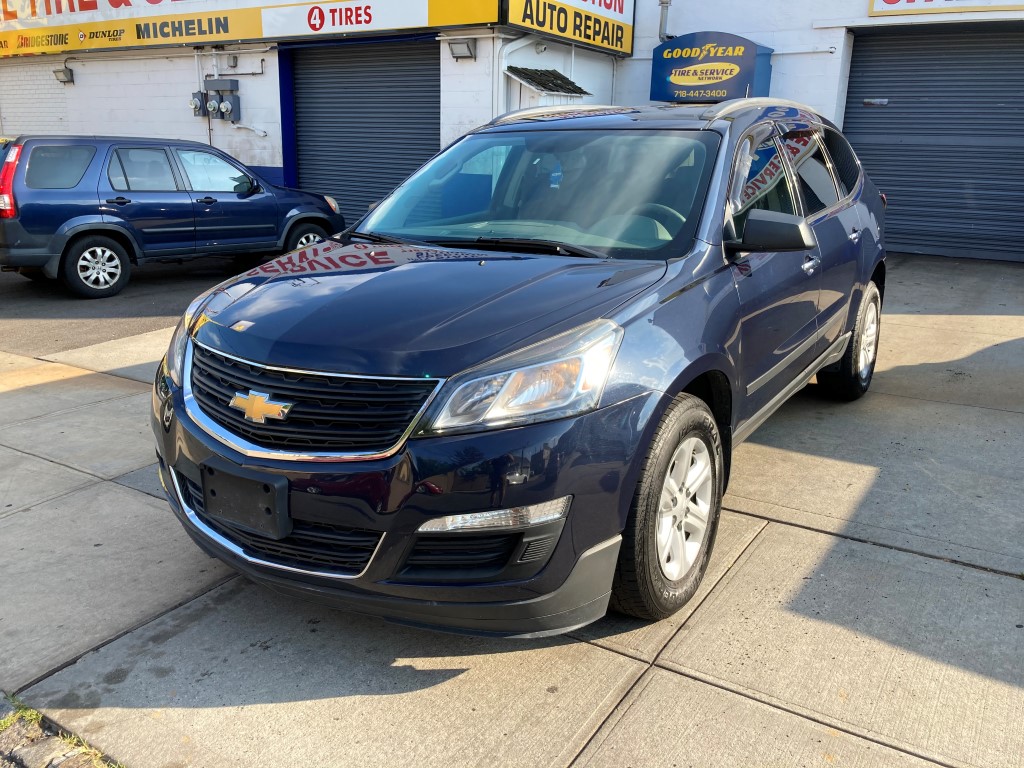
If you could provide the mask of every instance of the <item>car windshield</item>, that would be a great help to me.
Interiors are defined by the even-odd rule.
[[[712,132],[633,130],[624,131],[536,130],[470,135],[433,159],[390,195],[359,224],[359,233],[444,245],[474,244],[481,248],[530,248],[533,244],[580,255],[620,258],[670,258],[684,254],[692,244],[720,139]]]

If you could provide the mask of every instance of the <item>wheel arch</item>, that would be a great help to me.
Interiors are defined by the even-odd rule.
[[[278,243],[278,248],[284,249],[296,227],[305,224],[314,224],[320,227],[324,231],[326,235],[330,235],[330,222],[327,217],[322,214],[314,212],[298,214],[289,220]]]
[[[67,239],[60,253],[52,257],[43,268],[45,274],[52,279],[58,279],[62,263],[75,244],[86,237],[97,236],[108,237],[124,248],[131,264],[138,265],[138,258],[140,251],[138,244],[128,232],[116,226],[101,224],[90,224],[71,229],[63,234]]]

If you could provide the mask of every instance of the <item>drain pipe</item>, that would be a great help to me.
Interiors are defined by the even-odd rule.
[[[675,35],[667,34],[669,8],[671,7],[672,0],[659,0],[660,6],[659,40],[663,43],[675,37]]]

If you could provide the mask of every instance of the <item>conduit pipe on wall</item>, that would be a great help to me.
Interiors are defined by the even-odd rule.
[[[667,33],[669,9],[673,0],[659,0],[660,8],[659,38],[661,42],[665,42],[670,39],[676,37]]]

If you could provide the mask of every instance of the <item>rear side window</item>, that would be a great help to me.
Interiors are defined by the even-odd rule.
[[[808,131],[799,131],[786,134],[784,139],[791,157],[791,163],[795,168],[798,187],[805,203],[805,215],[811,216],[839,202],[839,196],[835,182],[829,169],[825,154],[815,134]]]
[[[108,171],[108,176],[114,189],[120,191],[177,191],[177,186],[168,156],[163,149],[153,148],[123,148],[116,150]]]
[[[82,179],[96,152],[95,147],[90,145],[39,145],[32,148],[29,157],[25,177],[26,186],[35,189],[70,189],[76,187]]]
[[[852,147],[843,135],[831,129],[826,129],[823,137],[826,148],[833,162],[833,166],[840,186],[840,191],[843,197],[851,193],[856,187],[860,174],[860,166]]]

